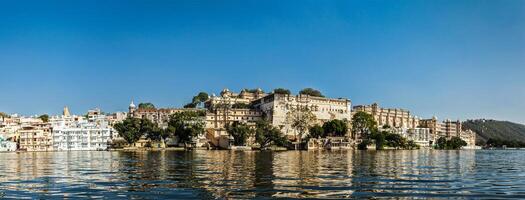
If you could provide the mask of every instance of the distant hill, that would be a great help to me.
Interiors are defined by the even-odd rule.
[[[482,119],[478,119],[474,120],[468,120],[463,123],[463,128],[472,130],[477,133],[476,144],[483,144],[489,139],[495,139],[508,141],[512,141],[525,142],[525,125],[515,123],[506,121],[502,121]]]

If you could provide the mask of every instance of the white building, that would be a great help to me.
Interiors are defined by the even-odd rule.
[[[1,135],[0,137],[0,152],[11,151],[16,151],[17,147],[17,146],[16,142],[13,142],[5,140]]]
[[[306,95],[301,95],[275,94],[275,93],[256,100],[252,102],[256,109],[262,111],[267,118],[271,121],[273,125],[280,128],[286,135],[290,136],[295,134],[295,130],[286,122],[287,115],[292,109],[303,108],[310,110],[315,115],[318,125],[328,121],[336,119],[351,122],[351,101],[343,98],[334,99],[332,98],[318,97]]]
[[[108,147],[108,143],[111,139],[114,131],[108,124],[108,120],[103,115],[90,113],[89,120],[79,116],[68,116],[64,115],[59,117],[54,117],[50,120],[52,124],[53,148],[56,151],[85,150],[106,150]]]
[[[109,127],[104,128],[88,125],[81,125],[78,127],[59,127],[53,128],[53,149],[58,151],[79,150],[106,150],[108,147],[108,142],[110,139],[112,131]]]
[[[398,129],[399,133],[405,138],[408,140],[411,140],[421,147],[431,147],[433,139],[432,135],[429,128],[414,128],[408,129],[404,128],[402,129]]]

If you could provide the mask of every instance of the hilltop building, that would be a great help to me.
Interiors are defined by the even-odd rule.
[[[335,119],[345,120],[349,122],[351,118],[351,102],[347,99],[334,99],[304,95],[289,95],[285,94],[265,93],[260,89],[252,90],[244,90],[239,93],[234,93],[227,89],[224,89],[219,96],[212,95],[205,103],[206,113],[206,138],[214,145],[223,148],[229,148],[232,139],[226,131],[226,125],[236,122],[241,122],[253,127],[258,120],[264,119],[270,121],[275,127],[280,128],[287,137],[291,139],[296,135],[295,130],[290,127],[286,121],[286,117],[289,112],[296,108],[307,108],[314,114],[317,120],[315,123],[321,124],[327,121]],[[247,142],[249,144],[254,143],[254,138],[249,138]]]
[[[63,116],[69,117],[70,116],[70,112],[68,107],[67,106],[63,108]]]
[[[112,113],[106,116],[109,124],[112,126],[117,123],[120,122],[124,121],[127,118],[128,114],[129,113],[123,112],[114,112],[116,113]]]
[[[233,106],[234,104],[241,105],[239,104],[244,104],[248,105],[253,101],[260,98],[267,96],[268,94],[263,92],[260,88],[256,89],[253,93],[247,90],[243,90],[239,93],[234,93],[229,90],[227,88],[222,91],[221,90],[220,96],[215,96],[215,94],[214,94],[210,97],[208,101],[205,102],[205,107],[208,108],[217,107],[220,105],[228,105]]]
[[[230,148],[230,143],[231,139],[229,135],[226,131],[226,125],[230,124],[237,121],[238,122],[244,123],[250,126],[255,126],[255,122],[262,119],[263,114],[261,111],[254,109],[251,105],[252,101],[268,95],[258,88],[255,92],[251,92],[244,90],[237,94],[229,91],[228,89],[224,89],[219,96],[212,95],[205,103],[206,113],[206,138],[215,146],[223,148]],[[249,138],[249,144],[254,142],[253,138]]]
[[[153,108],[139,108],[135,105],[133,101],[130,102],[128,116],[131,117],[142,119],[147,119],[153,122],[158,124],[159,126],[164,128],[167,127],[167,123],[169,122],[169,117],[174,114],[177,113],[185,111],[192,110],[196,111],[200,109],[175,108],[159,108],[161,109]]]

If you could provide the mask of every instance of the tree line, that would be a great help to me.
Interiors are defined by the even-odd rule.
[[[507,140],[495,139],[492,138],[488,139],[485,145],[487,147],[502,147],[504,146],[512,148],[524,148],[525,146],[525,142],[518,141],[514,140]]]
[[[176,113],[170,116],[167,127],[163,128],[159,127],[158,124],[151,121],[145,118],[140,119],[138,118],[128,117],[123,121],[115,124],[114,127],[121,137],[130,145],[135,143],[143,137],[152,141],[161,142],[165,144],[166,138],[178,138],[179,144],[184,144],[184,146],[188,146],[192,139],[199,134],[204,132],[204,122],[205,112],[201,111],[185,111]]]

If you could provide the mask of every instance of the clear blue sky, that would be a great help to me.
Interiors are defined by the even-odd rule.
[[[525,0],[422,1],[280,1],[249,1],[130,1],[30,1],[8,0],[0,2],[0,111],[25,114],[60,113],[63,106],[67,105],[73,113],[84,113],[88,108],[99,107],[108,112],[126,110],[131,98],[138,102],[151,102],[160,107],[178,107],[190,101],[192,96],[199,91],[218,93],[225,87],[235,90],[260,87],[268,91],[277,87],[289,88],[295,92],[305,87],[319,88],[326,96],[350,98],[354,104],[368,104],[376,102],[384,106],[405,108],[422,117],[437,116],[441,119],[493,118],[525,123]]]

